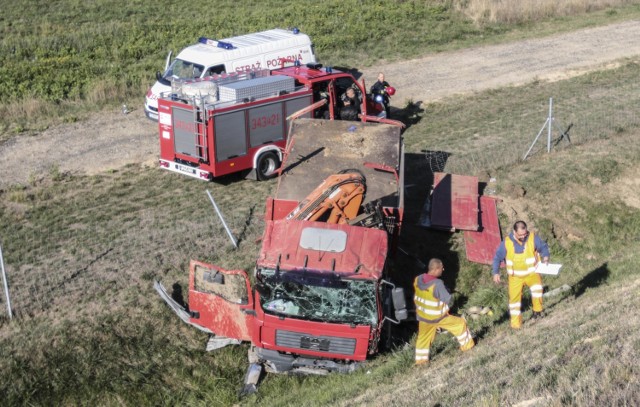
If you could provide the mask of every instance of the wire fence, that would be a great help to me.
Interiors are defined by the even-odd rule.
[[[587,86],[569,90],[559,88],[556,93],[540,99],[537,103],[491,106],[479,106],[480,111],[457,109],[439,113],[438,122],[437,127],[446,129],[447,133],[433,134],[426,158],[434,169],[446,168],[447,172],[466,174],[478,174],[522,161],[526,152],[531,148],[527,159],[534,159],[547,152],[547,128],[545,124],[549,116],[549,99],[553,97],[552,131],[551,148],[552,152],[596,140],[607,139],[620,133],[635,131],[640,125],[640,86],[638,80],[628,81],[623,80],[614,87],[604,89],[600,86],[595,86],[591,89]],[[540,131],[542,132],[536,144],[532,143]]]
[[[101,304],[137,302],[132,298],[142,290],[151,292],[152,281],[156,279],[166,280],[169,285],[179,283],[185,292],[188,285],[188,266],[190,259],[221,263],[222,267],[232,269],[249,269],[257,257],[257,244],[264,228],[263,214],[251,208],[247,211],[236,212],[229,210],[223,214],[231,232],[239,243],[239,250],[235,249],[222,224],[207,199],[203,196],[204,217],[189,219],[175,219],[168,222],[165,215],[148,211],[143,212],[133,227],[107,228],[92,231],[91,236],[72,229],[64,231],[41,229],[21,235],[21,245],[30,246],[27,255],[10,256],[5,248],[5,266],[12,309],[16,317],[21,318],[55,314],[61,308],[74,304],[79,308],[77,315],[82,315]],[[7,299],[3,292],[0,304],[4,310]],[[43,236],[55,236],[55,239],[45,239],[43,244]],[[4,236],[5,243],[12,238]],[[12,257],[13,261],[7,261],[7,257]],[[65,310],[66,315],[74,313]]]

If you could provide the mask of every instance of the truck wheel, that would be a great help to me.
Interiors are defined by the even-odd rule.
[[[276,170],[279,168],[280,164],[278,157],[273,151],[269,151],[260,155],[257,161],[256,170],[257,180],[266,180],[272,178],[276,175]]]

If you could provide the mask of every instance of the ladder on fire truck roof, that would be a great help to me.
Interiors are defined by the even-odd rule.
[[[200,104],[194,104],[193,114],[194,112],[194,122],[196,131],[195,138],[196,145],[195,143],[197,158],[202,162],[208,162],[208,154],[207,131],[206,131],[208,119],[208,111],[205,106],[204,98],[200,98]]]

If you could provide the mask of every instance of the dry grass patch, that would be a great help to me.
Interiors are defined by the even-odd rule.
[[[555,17],[562,17],[582,14],[595,11],[639,3],[633,0],[467,0],[455,2],[455,8],[477,24],[482,25],[489,23],[517,24],[527,22],[536,22]]]

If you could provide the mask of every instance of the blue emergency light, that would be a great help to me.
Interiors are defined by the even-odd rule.
[[[235,47],[231,44],[232,43],[219,41],[218,40],[217,45],[219,48],[223,48],[228,50],[237,48]]]
[[[300,32],[298,28],[296,27],[295,26],[292,30],[292,31],[294,34],[298,34]]]
[[[207,45],[214,45],[220,48],[223,48],[228,50],[237,48],[228,42],[218,41],[204,37],[200,37],[197,42]]]
[[[332,68],[331,66],[327,66],[325,69],[325,72],[331,74],[332,72]]]

